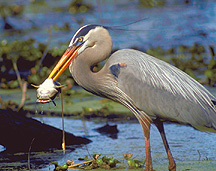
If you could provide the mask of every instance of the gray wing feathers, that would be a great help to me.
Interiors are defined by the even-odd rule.
[[[125,49],[116,52],[110,58],[108,63],[115,64],[122,62],[126,63],[127,67],[121,69],[118,78],[118,87],[122,90],[133,100],[136,106],[152,117],[156,117],[158,116],[162,118],[189,124],[195,126],[204,126],[216,128],[216,110],[212,101],[216,98],[210,93],[200,84],[185,73],[173,66],[167,63],[141,52],[134,50]]]

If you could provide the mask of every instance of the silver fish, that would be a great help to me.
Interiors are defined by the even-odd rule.
[[[54,101],[55,97],[59,94],[60,91],[61,93],[61,87],[63,86],[59,84],[61,83],[56,82],[51,79],[46,79],[43,83],[38,86],[32,85],[33,86],[37,88],[37,102],[42,103],[46,103],[53,102],[55,106],[56,106],[56,105]]]

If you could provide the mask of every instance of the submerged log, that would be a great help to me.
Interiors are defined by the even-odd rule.
[[[31,151],[40,151],[47,150],[51,148],[57,148],[61,149],[62,141],[62,130],[56,128],[42,123],[34,119],[25,117],[22,113],[13,111],[9,109],[10,110],[4,110],[0,109],[0,144],[6,147],[6,152],[28,152],[31,145]],[[65,132],[66,141],[66,145],[77,145],[86,144],[92,141],[84,137],[74,136],[73,134]]]

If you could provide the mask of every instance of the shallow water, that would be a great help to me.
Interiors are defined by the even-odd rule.
[[[80,136],[85,136],[92,140],[93,142],[85,146],[80,148],[76,148],[73,152],[67,154],[59,160],[58,159],[59,164],[64,164],[66,160],[71,159],[75,161],[75,163],[79,163],[78,158],[83,157],[89,153],[92,155],[96,153],[109,156],[116,158],[126,165],[126,162],[123,158],[123,154],[127,153],[131,153],[139,160],[145,159],[144,138],[143,133],[141,127],[138,122],[133,121],[115,122],[109,122],[110,125],[117,124],[119,131],[117,139],[113,139],[99,133],[92,129],[100,127],[107,123],[104,121],[97,122],[93,121],[88,121],[76,120],[72,118],[65,118],[65,130],[73,133]],[[170,147],[174,157],[178,165],[182,167],[184,162],[191,162],[192,165],[200,160],[203,161],[206,159],[210,160],[203,165],[206,166],[211,165],[216,167],[216,149],[215,144],[216,134],[208,133],[197,131],[192,128],[185,126],[170,124],[165,124],[165,129]],[[164,166],[164,168],[168,168],[168,163],[166,154],[163,145],[162,141],[156,127],[152,125],[151,132],[151,148],[153,160],[153,165],[157,168]],[[45,123],[61,128],[61,118],[52,118],[45,117],[41,118],[36,118]],[[187,169],[187,165],[183,168]],[[199,157],[198,150],[201,156]],[[41,169],[46,170],[47,168]]]
[[[48,163],[52,161],[58,161],[59,165],[65,164],[66,160],[73,160],[77,163],[83,162],[78,160],[78,158],[95,154],[95,153],[113,157],[121,161],[121,166],[127,167],[126,161],[123,157],[123,154],[128,153],[132,153],[136,160],[145,160],[144,137],[141,127],[137,121],[131,121],[113,122],[109,121],[110,126],[116,124],[119,131],[116,139],[113,139],[105,135],[102,135],[93,129],[106,125],[106,120],[84,120],[86,121],[70,118],[65,118],[65,130],[74,134],[77,136],[84,136],[92,140],[92,143],[81,147],[75,147],[74,151],[71,151],[71,147],[66,147],[66,155],[60,150],[55,150],[49,153],[45,152],[39,153],[31,153],[30,160],[32,170],[38,170],[45,171],[54,169],[53,165],[49,166]],[[188,169],[193,170],[215,170],[216,166],[216,149],[215,144],[216,134],[208,133],[197,131],[190,127],[172,124],[165,124],[165,129],[170,147],[177,164],[178,170],[184,170]],[[154,169],[159,170],[167,170],[168,164],[167,157],[159,134],[154,124],[151,128],[151,149]],[[37,120],[61,129],[61,118],[55,117],[38,117]],[[18,164],[27,166],[27,155],[19,159],[19,154],[12,156],[15,167]],[[13,164],[9,162],[8,166],[13,166]]]

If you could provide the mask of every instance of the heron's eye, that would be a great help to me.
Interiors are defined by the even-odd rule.
[[[83,37],[79,37],[78,40],[79,42],[83,42],[84,38],[83,40]]]

